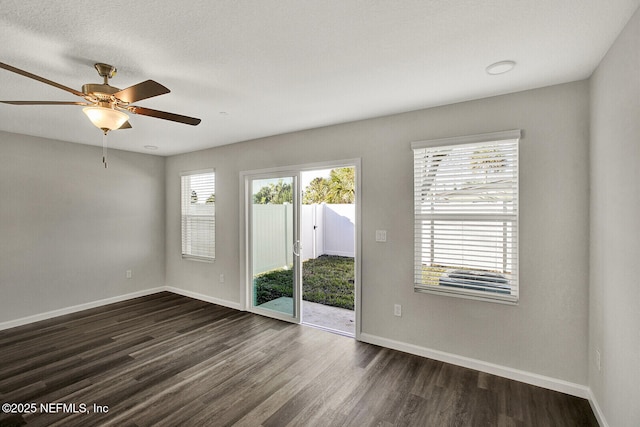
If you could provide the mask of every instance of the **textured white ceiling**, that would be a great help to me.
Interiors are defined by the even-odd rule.
[[[588,78],[639,4],[640,0],[293,0],[193,0],[181,3],[174,0],[89,2],[81,0],[52,1],[0,0],[0,61],[80,90],[83,83],[102,81],[93,68],[95,61],[116,65],[119,74],[109,83],[121,88],[152,78],[171,89],[172,93],[140,102],[136,105],[202,118],[201,125],[194,127],[142,116],[130,116],[133,129],[110,132],[109,146],[142,153],[146,144],[160,147],[151,154],[170,155],[266,136],[496,95]],[[95,145],[102,143],[101,134],[75,106],[16,106],[0,104],[0,130]],[[0,100],[81,100],[66,92],[0,69]],[[513,72],[499,76],[486,75],[485,66],[507,58],[518,62]]]

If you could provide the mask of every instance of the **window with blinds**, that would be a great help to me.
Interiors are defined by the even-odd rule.
[[[518,301],[518,150],[520,130],[412,143],[414,155],[415,261],[414,289],[419,292],[426,292],[501,302],[514,303]]]
[[[182,173],[181,180],[181,203],[182,257],[212,262],[215,258],[215,175],[213,170]]]

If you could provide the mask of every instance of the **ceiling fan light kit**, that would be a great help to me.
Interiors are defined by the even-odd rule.
[[[120,111],[114,109],[97,106],[90,107],[85,107],[83,111],[94,125],[103,131],[105,134],[109,131],[118,129],[127,122],[129,118],[128,115]]]

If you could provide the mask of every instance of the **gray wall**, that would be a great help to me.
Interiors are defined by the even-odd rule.
[[[582,384],[588,384],[610,426],[637,426],[640,415],[640,299],[640,166],[640,48],[640,11],[636,13],[588,82],[578,82],[503,96],[257,140],[168,158],[110,150],[110,169],[101,169],[100,148],[14,134],[0,131],[0,323],[164,285],[172,286],[239,304],[239,172],[243,170],[362,157],[362,332]],[[512,129],[524,129],[521,151],[521,301],[517,307],[413,293],[412,288],[413,233],[411,141]],[[186,261],[180,258],[179,172],[212,167],[217,171],[217,261],[212,264]],[[388,229],[388,244],[374,243],[374,230]],[[393,303],[403,304],[403,318],[393,317]],[[596,349],[602,354],[601,371],[596,366]],[[125,270],[133,269],[133,279],[125,279]],[[217,281],[222,272],[226,283]]]
[[[105,170],[101,164],[102,153],[101,148],[15,134],[0,132],[0,292],[0,323],[164,285],[165,217],[164,191],[165,159],[161,157],[109,150],[109,168]],[[133,271],[133,279],[126,280],[126,269]]]
[[[239,240],[241,221],[239,214],[239,171],[352,158],[362,158],[362,332],[384,338],[451,353],[580,384],[587,385],[589,204],[588,188],[589,112],[589,82],[583,81],[486,99],[272,137],[167,158],[166,206],[167,210],[166,284],[239,304]],[[518,307],[424,294],[413,293],[413,190],[411,141],[506,130],[522,128],[525,136],[521,143],[520,266],[521,299]],[[211,264],[182,260],[180,254],[180,171],[216,168],[216,211],[217,261]],[[388,243],[375,242],[375,229],[388,229]],[[393,303],[403,304],[403,317],[393,317]],[[219,283],[218,274],[225,274],[226,283]]]
[[[610,426],[640,426],[640,310],[640,10],[629,22],[591,78],[591,273],[590,296],[589,384]],[[596,350],[601,351],[601,370],[598,370],[595,358]]]

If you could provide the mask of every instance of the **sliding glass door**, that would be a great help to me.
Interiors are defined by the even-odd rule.
[[[250,310],[268,316],[299,323],[301,298],[300,286],[301,280],[298,207],[298,173],[279,173],[267,175],[247,177],[247,232],[249,250]]]

